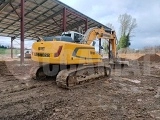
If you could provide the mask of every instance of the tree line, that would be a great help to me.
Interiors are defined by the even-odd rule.
[[[9,46],[1,45],[0,43],[0,48],[7,49],[11,47]]]

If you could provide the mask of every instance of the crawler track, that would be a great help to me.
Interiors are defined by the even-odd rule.
[[[70,89],[74,87],[77,87],[85,84],[95,80],[101,77],[105,77],[105,76],[109,77],[111,73],[111,71],[110,67],[108,67],[101,65],[97,65],[99,66],[84,66],[76,69],[76,68],[68,70],[67,69],[60,71],[58,75],[57,74],[56,82],[59,87]]]
[[[33,67],[32,67],[30,71],[30,77],[35,80],[40,80],[45,78],[46,76],[43,71],[43,66],[37,65]]]
[[[76,67],[68,69],[61,70],[57,75],[56,80],[56,84],[57,82],[58,87],[70,89],[74,87],[77,87],[91,82],[98,79],[98,78],[103,77],[109,77],[111,73],[111,68],[103,65],[95,65],[91,66],[83,66],[76,68]],[[35,66],[31,68],[30,73],[31,78],[36,80],[40,80],[45,79],[48,75],[45,74],[43,70],[45,69],[44,66],[40,65],[42,66]]]

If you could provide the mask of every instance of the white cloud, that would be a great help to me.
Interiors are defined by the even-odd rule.
[[[9,37],[1,37],[0,35],[0,45],[11,46],[11,38]],[[34,41],[32,40],[33,41],[29,40],[25,40],[24,44],[25,48],[31,49],[31,47]],[[13,47],[20,48],[20,44],[21,45],[20,39],[15,39],[13,42]]]

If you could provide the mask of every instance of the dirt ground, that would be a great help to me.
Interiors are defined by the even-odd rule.
[[[127,54],[123,53],[125,54],[122,53],[117,55],[121,58],[123,58],[133,60],[135,60],[139,58],[140,57],[144,56],[146,54],[142,53],[133,53]]]
[[[85,85],[80,87],[69,90],[63,89],[57,87],[54,79],[43,81],[30,80],[29,75],[29,70],[35,63],[30,60],[26,59],[24,66],[20,66],[18,61],[0,61],[0,120],[32,120],[36,119],[41,120],[103,120],[156,120],[160,119],[160,63],[154,59],[151,61],[135,60],[131,60],[129,68],[119,69],[113,69],[112,74],[110,78],[106,78],[100,79],[90,84]]]

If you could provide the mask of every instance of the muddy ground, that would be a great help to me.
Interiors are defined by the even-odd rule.
[[[90,84],[69,90],[61,89],[56,86],[55,80],[37,81],[29,79],[29,70],[35,63],[30,60],[25,60],[25,66],[19,66],[19,61],[10,61],[6,62],[2,61],[0,63],[0,120],[29,120],[33,119],[46,120],[106,120],[156,120],[160,119],[160,62],[154,61],[130,61],[131,66],[127,68],[123,69],[116,69],[112,70],[112,75],[110,78],[106,78],[100,79]]]

